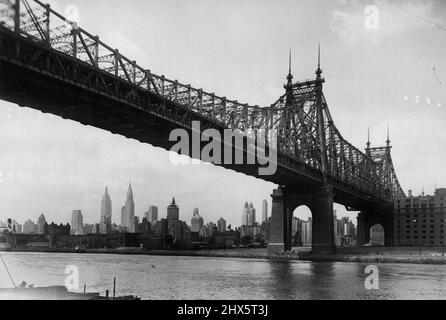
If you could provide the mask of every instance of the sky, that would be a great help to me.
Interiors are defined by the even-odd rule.
[[[433,193],[435,186],[446,186],[446,142],[446,29],[446,2],[439,0],[424,1],[298,0],[143,0],[119,1],[115,0],[79,1],[51,0],[53,9],[70,16],[76,16],[80,26],[154,73],[251,105],[268,106],[282,94],[288,67],[288,53],[292,49],[292,70],[295,80],[314,78],[317,61],[317,46],[320,41],[323,75],[326,80],[324,91],[335,124],[345,139],[364,150],[369,127],[372,146],[384,145],[389,126],[393,161],[401,184],[405,191]],[[166,216],[166,207],[174,196],[180,207],[180,218],[190,223],[194,206],[198,208],[205,221],[217,221],[221,216],[234,226],[240,225],[244,201],[252,202],[257,209],[258,220],[261,215],[261,200],[267,199],[271,208],[270,194],[276,185],[212,165],[177,166],[169,163],[167,151],[98,129],[0,101],[0,219],[11,217],[22,223],[29,218],[35,221],[42,211],[49,221],[69,223],[73,209],[81,209],[86,223],[99,222],[101,198],[107,185],[112,201],[114,222],[120,223],[120,208],[124,203],[129,181],[133,186],[136,215],[142,216],[150,205],[158,205],[160,217]],[[338,216],[346,215],[355,221],[356,213],[347,213],[343,207],[336,205]],[[294,214],[304,218],[309,216],[308,209],[298,208]]]

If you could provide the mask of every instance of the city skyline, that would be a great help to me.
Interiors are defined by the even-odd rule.
[[[256,216],[256,211],[255,206],[251,203],[246,202],[240,212],[242,223],[236,224],[227,223],[227,219],[222,216],[215,220],[210,219],[206,220],[200,215],[198,207],[194,207],[190,216],[183,217],[185,222],[193,220],[197,216],[202,220],[201,225],[202,227],[205,221],[213,223],[217,225],[222,218],[227,226],[231,225],[234,229],[244,225],[260,225],[267,220],[263,220],[263,204],[268,201],[265,199],[261,201],[262,207],[262,216],[260,221]],[[86,221],[84,218],[84,213],[82,209],[73,209],[71,212],[71,219],[57,221],[51,220],[51,223],[62,224],[69,223],[73,229],[74,224],[71,221],[77,221],[78,218],[74,218],[74,216],[81,216],[80,221],[82,221],[84,225],[89,225],[102,224],[104,216],[107,216],[106,212],[112,212],[112,202],[111,197],[108,191],[108,187],[106,187],[101,203],[100,218],[96,221]],[[37,228],[39,220],[44,221],[39,225],[42,230],[44,223],[49,223],[46,219],[45,213],[42,211],[35,221],[30,217],[26,218],[26,222],[20,223],[15,217],[9,216],[5,218],[0,218],[0,222],[6,221],[9,219],[23,226],[28,221],[35,223]],[[173,197],[169,205],[166,206],[167,211],[166,212],[165,218],[169,218],[169,212],[172,212],[172,208],[174,208],[173,219],[181,220],[180,206]],[[152,210],[156,212],[155,216],[159,218],[153,221],[159,221],[160,219],[164,219],[163,216],[158,216],[158,205],[151,204],[147,206],[149,209],[140,215],[135,213],[133,217],[138,217],[141,222],[143,218],[147,218],[148,213]],[[295,218],[304,221],[308,221],[311,217],[310,213],[294,215]],[[133,196],[133,190],[130,184],[126,194],[127,200],[132,200]],[[110,220],[111,224],[127,227],[127,225],[122,225],[122,216],[120,222],[116,221]],[[245,212],[246,209],[253,210],[251,214],[251,211]],[[350,218],[346,216],[341,216],[341,218]],[[268,219],[271,217],[268,210]],[[251,218],[248,216],[253,213]],[[246,224],[242,221],[246,220]],[[192,227],[192,223],[188,226]],[[108,209],[104,210],[103,211],[104,207]]]

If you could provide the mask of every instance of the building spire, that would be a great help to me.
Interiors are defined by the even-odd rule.
[[[291,64],[292,60],[291,53],[291,49],[290,47],[289,56],[289,72],[287,76],[287,81],[288,79],[287,86],[291,86],[292,84],[293,74],[292,76],[291,69]]]
[[[133,199],[133,192],[131,184],[131,182],[129,182],[129,187],[127,193],[127,199]]]
[[[367,150],[370,150],[371,143],[370,142],[370,127],[368,127],[368,133],[367,137],[368,135],[367,142]]]
[[[388,148],[390,145],[390,141],[391,143],[390,138],[390,129],[388,125],[387,130],[387,138],[386,143]]]
[[[316,71],[317,79],[318,80],[322,79],[321,78],[321,74],[323,73],[321,67],[320,68],[321,60],[321,55],[320,42],[318,45],[318,67]]]

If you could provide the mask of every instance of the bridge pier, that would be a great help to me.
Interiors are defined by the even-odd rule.
[[[357,247],[361,247],[365,244],[369,242],[369,240],[366,235],[370,235],[370,234],[366,232],[366,213],[364,212],[359,212],[357,218],[357,239],[356,241]]]
[[[370,208],[362,211],[358,214],[357,219],[357,246],[360,247],[370,242],[370,230],[374,225],[379,224],[384,227],[384,242],[385,246],[393,246],[394,225],[393,208],[380,207],[382,208]]]
[[[312,254],[330,254],[335,253],[334,228],[333,193],[331,186],[322,186],[320,187],[311,187],[295,189],[286,187],[280,187],[272,192],[272,208],[270,234],[270,242],[268,245],[268,253],[271,254],[284,250],[291,250],[292,246],[292,225],[293,211],[298,207],[302,205],[309,207],[312,213]]]

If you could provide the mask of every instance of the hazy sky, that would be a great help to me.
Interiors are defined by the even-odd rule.
[[[361,149],[365,147],[368,126],[371,131],[372,145],[384,145],[386,138],[386,126],[390,126],[394,165],[403,188],[421,192],[423,184],[427,193],[432,193],[435,185],[446,187],[445,152],[446,115],[446,3],[442,1],[325,1],[303,0],[285,1],[201,0],[63,1],[50,1],[54,8],[63,13],[70,4],[79,8],[79,25],[153,72],[248,104],[269,105],[282,93],[288,66],[288,51],[292,48],[294,80],[313,78],[316,67],[317,43],[322,42],[322,66],[326,80],[324,92],[337,127],[345,138]],[[137,215],[141,216],[150,204],[159,206],[162,218],[166,215],[166,207],[174,195],[180,207],[180,218],[190,223],[193,208],[198,207],[205,221],[216,221],[221,215],[234,225],[239,225],[244,202],[253,202],[260,218],[262,198],[270,200],[273,184],[210,165],[190,166],[174,166],[169,163],[166,151],[97,129],[0,101],[0,146],[2,153],[0,160],[0,220],[11,216],[22,223],[29,218],[35,220],[44,211],[48,221],[68,222],[73,209],[82,209],[86,223],[99,221],[101,199],[105,186],[109,187],[113,208],[113,222],[120,222],[120,209],[124,202],[129,180],[133,186]],[[368,15],[364,9],[373,4],[379,9],[379,29],[369,29],[364,25]]]

